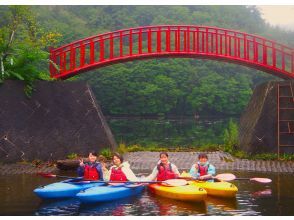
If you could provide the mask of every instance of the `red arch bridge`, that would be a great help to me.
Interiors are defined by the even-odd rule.
[[[237,31],[214,27],[189,25],[160,25],[156,26],[146,26],[115,31],[94,36],[79,40],[55,49],[50,49],[50,60],[54,62],[49,65],[51,77],[55,78],[66,79],[82,72],[109,65],[138,59],[164,57],[191,57],[216,60],[234,63],[251,67],[277,76],[286,79],[294,79],[294,49],[287,46],[262,37]]]

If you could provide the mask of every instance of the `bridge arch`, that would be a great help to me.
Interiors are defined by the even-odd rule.
[[[254,68],[274,75],[286,79],[294,79],[294,49],[287,46],[262,37],[237,31],[215,27],[188,25],[159,25],[155,26],[147,26],[120,30],[97,35],[82,39],[54,49],[50,49],[50,59],[54,63],[49,66],[51,78],[65,79],[80,73],[109,65],[140,59],[163,57],[191,57],[216,60],[238,64]]]

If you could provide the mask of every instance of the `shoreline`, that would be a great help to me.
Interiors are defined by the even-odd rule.
[[[207,152],[210,163],[214,165],[218,170],[246,171],[269,172],[280,172],[292,174],[294,173],[294,161],[287,161],[265,160],[256,160],[240,159],[234,157],[228,153],[220,151],[216,151],[212,152]],[[57,173],[61,171],[61,170],[57,168],[56,164],[50,163],[49,164],[45,162],[37,165],[37,164],[17,162],[19,163],[4,164],[0,164],[0,175],[30,174],[36,174],[39,172],[44,172]],[[140,151],[136,152],[129,152],[124,154],[124,160],[129,162],[133,171],[142,172],[148,170],[152,170],[157,163],[158,157],[159,152]],[[194,164],[197,158],[198,152],[168,152],[170,161],[176,165],[179,170],[189,170],[192,164]]]

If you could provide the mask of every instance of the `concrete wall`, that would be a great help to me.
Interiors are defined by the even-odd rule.
[[[277,114],[278,102],[277,89],[278,83],[281,85],[286,85],[287,87],[282,88],[280,92],[282,92],[284,96],[291,96],[291,91],[287,85],[292,84],[292,88],[294,88],[294,81],[273,81],[271,82],[267,82],[257,86],[255,89],[247,108],[242,115],[240,119],[239,137],[240,147],[243,150],[249,153],[260,153],[267,152],[278,153],[278,119]],[[290,124],[291,130],[293,127],[293,132],[285,135],[280,135],[280,140],[281,144],[293,145],[293,147],[286,147],[280,148],[280,153],[294,153],[294,110],[280,111],[281,119],[293,120]],[[288,99],[280,98],[280,107],[291,105],[294,107],[294,100]],[[281,122],[280,129],[283,129],[283,125]]]
[[[35,84],[36,91],[34,91],[30,99],[26,97],[23,91],[24,87],[23,82],[10,80],[0,85],[0,158],[1,162],[14,162],[18,161],[39,159],[46,160],[54,160],[61,159],[71,153],[76,153],[86,155],[88,151],[93,149],[99,151],[104,148],[108,148],[115,149],[116,143],[92,91],[86,83],[82,82],[72,82],[58,81],[52,82],[40,81]]]

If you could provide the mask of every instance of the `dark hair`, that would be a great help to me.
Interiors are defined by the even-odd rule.
[[[117,157],[120,159],[121,163],[123,162],[123,158],[119,153],[115,152],[112,157],[112,161],[115,155]]]
[[[98,155],[96,151],[90,151],[88,155],[92,154],[92,155],[97,157]]]
[[[167,155],[165,156],[168,157],[168,153],[166,152],[161,152],[159,155],[160,158],[162,154],[163,155]]]
[[[206,153],[201,153],[198,155],[198,159],[203,158],[209,159],[208,158],[208,157]]]
[[[98,162],[104,162],[104,164],[107,160],[103,155],[99,155],[98,160],[97,158]]]

